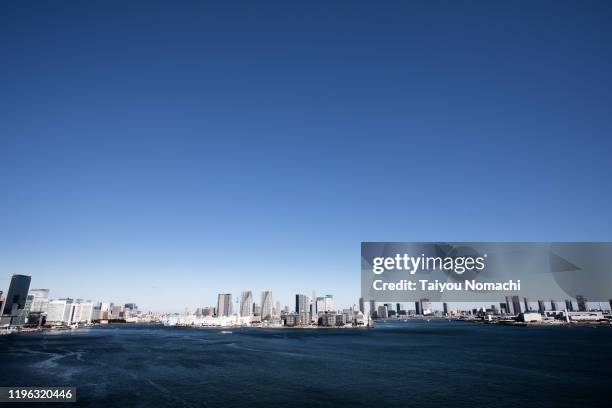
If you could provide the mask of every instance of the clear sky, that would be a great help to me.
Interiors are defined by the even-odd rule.
[[[137,303],[143,310],[176,310],[214,304],[217,292],[230,292],[272,290],[277,300],[292,305],[294,293],[334,294],[339,306],[356,303],[359,296],[360,241],[415,241],[612,240],[612,23],[611,1],[521,1],[257,2],[55,1],[0,2],[0,289],[6,290],[12,273],[32,274],[32,286],[51,288],[51,296]]]

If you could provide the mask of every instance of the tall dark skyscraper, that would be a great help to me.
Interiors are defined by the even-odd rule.
[[[543,300],[538,300],[538,310],[540,314],[543,314],[545,311],[546,310],[545,305]]]
[[[11,324],[15,317],[18,317],[21,312],[22,314],[25,307],[30,284],[31,278],[30,276],[22,275],[13,275],[11,281],[8,292],[5,298],[5,300],[2,306],[2,311],[0,315],[2,318],[0,324]]]
[[[587,303],[588,301],[586,297],[582,295],[577,295],[576,298],[578,307],[578,311],[586,311],[588,310]]]
[[[565,300],[565,306],[567,311],[573,311],[573,305],[571,300]]]
[[[31,279],[31,276],[21,275],[12,275],[11,281],[7,295],[3,306],[2,315],[7,316],[11,315],[15,312],[24,308],[26,301]]]

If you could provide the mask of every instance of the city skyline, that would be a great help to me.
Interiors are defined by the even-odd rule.
[[[3,56],[0,103],[0,280],[7,281],[12,274],[33,275],[37,287],[51,288],[58,297],[129,299],[150,310],[171,310],[177,302],[191,308],[216,303],[217,294],[271,290],[282,304],[292,305],[294,293],[334,293],[336,304],[353,305],[360,291],[359,258],[361,241],[612,241],[612,190],[607,176],[612,173],[611,105],[609,3],[547,2],[528,4],[392,2],[382,7],[358,1],[346,6],[278,3],[221,5],[188,1],[180,5],[154,2],[56,2],[29,7],[19,2],[2,2],[0,20]]]

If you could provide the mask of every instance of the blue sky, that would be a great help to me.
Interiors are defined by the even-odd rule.
[[[280,301],[291,305],[293,293],[333,293],[339,305],[351,305],[359,296],[360,241],[549,241],[612,240],[611,79],[612,4],[604,1],[483,2],[311,2],[304,4],[281,2],[203,2],[59,2],[2,2],[0,9],[0,290],[8,285],[12,273],[32,274],[32,286],[50,288],[53,297],[70,296],[125,303],[134,301],[146,310],[178,310],[216,303],[217,292],[271,289]]]

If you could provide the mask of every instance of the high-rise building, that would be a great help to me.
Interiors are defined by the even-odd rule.
[[[370,300],[369,303],[369,310],[370,316],[374,316],[374,315],[376,312],[376,302],[374,300]]]
[[[245,317],[251,317],[253,314],[253,296],[251,291],[244,291],[241,293],[240,306],[240,316]]]
[[[30,310],[31,313],[44,313],[47,311],[47,307],[49,302],[49,295],[50,289],[30,289],[29,294],[33,296],[32,304]]]
[[[425,315],[429,315],[433,313],[431,302],[427,299],[422,299],[419,301],[420,305],[421,314],[425,316]]]
[[[316,311],[317,315],[320,313],[325,311],[325,298],[323,297],[317,297],[316,300],[315,305],[316,303]]]
[[[324,311],[328,312],[333,310],[333,296],[331,295],[325,295],[324,306]]]
[[[513,314],[512,299],[512,297],[510,296],[506,296],[505,299],[506,308],[506,312],[509,314]]]
[[[218,294],[217,311],[217,316],[221,317],[224,316],[232,316],[232,294]]]
[[[416,315],[420,315],[421,314],[421,310],[420,303],[421,302],[417,301],[415,303],[415,313]]]
[[[359,311],[363,313],[365,313],[365,308],[364,299],[365,298],[361,297],[359,299]]]
[[[570,299],[566,299],[568,300],[565,300],[565,307],[567,311],[573,311],[573,304],[571,300]]]
[[[588,301],[586,297],[582,295],[577,295],[576,298],[578,307],[578,311],[586,311],[588,310],[587,303]]]
[[[540,314],[544,314],[545,310],[546,312],[545,304],[543,300],[538,300],[538,310]]]
[[[70,324],[71,320],[71,316],[73,300],[71,299],[57,299],[55,300],[51,300],[48,304],[46,323],[50,324]]]
[[[530,308],[529,302],[527,297],[524,297],[524,311],[526,312],[530,312],[531,310],[531,306]]]
[[[517,315],[521,313],[521,304],[519,296],[512,296],[511,300],[512,302],[512,313],[515,315]]]
[[[551,311],[556,311],[557,309],[556,302],[553,300],[550,301],[551,305]]]
[[[126,318],[133,317],[138,315],[138,308],[136,304],[134,303],[127,303],[125,304],[124,305],[124,315]]]
[[[13,275],[10,284],[9,289],[3,304],[3,308],[0,314],[0,325],[11,325],[17,323],[22,324],[21,321],[25,321],[24,311],[26,304],[31,278],[30,276],[22,275]]]
[[[275,306],[273,310],[273,317],[279,317],[281,313],[281,306],[279,301],[276,301]]]
[[[402,309],[401,304],[402,303],[396,303],[396,313],[399,317],[399,315]]]
[[[4,300],[5,300],[4,296],[3,291],[0,291],[0,317],[2,312],[3,306]]]
[[[261,297],[261,321],[271,320],[273,316],[273,300],[271,291],[263,291]]]
[[[378,307],[377,317],[379,318],[383,318],[384,319],[388,317],[388,309],[386,305],[382,305]]]
[[[609,299],[610,309],[612,312],[612,299]]]
[[[296,294],[295,297],[295,312],[298,313],[309,312],[309,300],[307,296],[302,294]]]
[[[443,313],[446,315],[448,315],[449,311],[448,308],[448,304],[445,302],[443,302]]]

